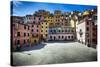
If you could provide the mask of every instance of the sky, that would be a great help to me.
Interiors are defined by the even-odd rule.
[[[69,4],[65,4],[51,3],[37,2],[35,2],[31,1],[33,2],[29,1],[11,1],[11,15],[16,16],[24,16],[28,14],[32,14],[36,11],[41,10],[51,11],[49,12],[54,13],[54,10],[60,10],[63,12],[61,13],[65,12],[76,11],[74,10],[79,11],[83,12],[85,10],[90,10],[96,8],[97,8],[97,6],[91,5],[81,5]]]

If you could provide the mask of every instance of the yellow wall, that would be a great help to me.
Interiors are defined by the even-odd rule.
[[[75,25],[74,22],[75,24],[74,20],[71,19],[70,24],[71,22],[71,27],[73,27],[74,29]]]
[[[39,36],[35,37],[32,37],[32,34],[30,34],[30,40],[29,38],[30,42],[30,46],[32,46],[32,45],[37,43],[34,42],[36,39],[36,42],[39,43]]]
[[[41,25],[41,33],[46,39],[46,36],[44,35],[48,34],[48,22],[43,22]],[[43,27],[43,28],[42,29],[42,27]],[[47,31],[46,32],[46,30],[47,30]]]
[[[50,16],[51,17],[46,17],[45,19],[47,22],[48,23],[48,27],[54,26],[54,22],[55,18]],[[51,26],[51,24],[52,24],[52,25]]]
[[[71,19],[70,24],[71,22],[71,27],[74,28],[75,28],[75,24],[77,28],[78,21],[75,21]]]

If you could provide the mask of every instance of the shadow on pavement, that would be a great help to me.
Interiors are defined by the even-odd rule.
[[[19,52],[24,51],[36,50],[43,49],[41,48],[45,47],[46,44],[42,43],[44,44],[40,43],[42,44],[38,44],[30,47],[31,46],[23,47],[21,48]]]
[[[59,41],[61,40],[57,41],[59,40],[53,41],[51,40],[46,43],[69,43],[78,42],[76,41]]]

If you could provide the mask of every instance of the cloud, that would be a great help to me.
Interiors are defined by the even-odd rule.
[[[13,3],[13,5],[16,7],[18,7],[23,4],[19,1],[14,0]]]

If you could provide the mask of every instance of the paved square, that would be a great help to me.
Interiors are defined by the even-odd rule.
[[[58,42],[55,42],[51,43],[44,43],[30,48],[28,47],[26,51],[24,47],[21,52],[13,52],[13,65],[35,65],[44,64],[48,64],[63,63],[78,62],[94,61],[98,60],[97,59],[97,53],[96,49],[90,48],[84,45],[77,42],[71,42],[65,43],[61,42],[57,43]]]

